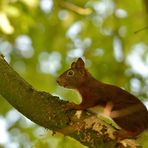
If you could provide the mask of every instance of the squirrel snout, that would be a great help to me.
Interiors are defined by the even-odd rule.
[[[63,86],[65,86],[65,81],[62,80],[64,79],[57,78],[56,83],[57,81],[58,85]]]
[[[58,78],[56,81],[59,85],[60,82]]]
[[[60,83],[62,83],[60,78],[57,78],[56,82],[60,85],[62,84]]]

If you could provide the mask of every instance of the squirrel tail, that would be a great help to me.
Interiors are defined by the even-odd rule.
[[[140,110],[124,116],[119,116],[112,119],[124,130],[127,131],[123,137],[126,138],[135,137],[137,136],[145,130],[148,129],[148,112],[145,108],[144,110]]]

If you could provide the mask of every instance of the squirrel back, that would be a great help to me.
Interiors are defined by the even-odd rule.
[[[89,73],[85,67],[85,65],[84,61],[80,58],[77,58],[79,59],[71,64],[71,68],[67,70],[62,74],[59,76],[57,80],[58,84],[64,87],[78,90],[82,98],[82,102],[78,105],[77,105],[73,103],[69,103],[65,108],[65,110],[69,110],[73,109],[78,110],[82,110],[87,109],[98,106],[101,106],[105,108],[104,110],[107,111],[107,115],[111,117],[123,130],[121,130],[121,135],[126,138],[129,137],[134,137],[138,135],[146,129],[148,128],[148,112],[146,108],[142,102],[136,97],[128,92],[116,86],[103,83],[97,80]]]

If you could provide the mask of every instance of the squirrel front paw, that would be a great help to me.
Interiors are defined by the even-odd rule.
[[[64,107],[64,111],[66,112],[70,110],[75,109],[76,104],[72,103],[67,103]]]

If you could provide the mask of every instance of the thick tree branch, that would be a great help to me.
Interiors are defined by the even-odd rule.
[[[37,124],[51,130],[60,132],[64,134],[72,137],[76,139],[85,145],[89,147],[96,148],[101,146],[108,147],[114,147],[117,143],[116,137],[113,134],[115,130],[113,128],[97,118],[96,116],[86,111],[76,111],[78,112],[72,111],[64,112],[64,106],[67,102],[61,100],[57,97],[45,92],[37,91],[14,71],[7,63],[1,55],[0,58],[0,93],[11,105],[28,118]],[[128,141],[123,144],[128,144]],[[123,145],[122,143],[122,147],[124,147]]]

